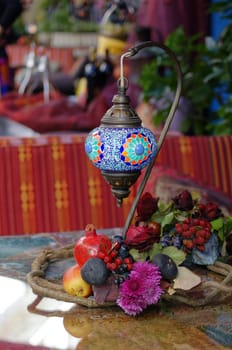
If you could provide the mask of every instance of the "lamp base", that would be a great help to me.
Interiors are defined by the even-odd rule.
[[[122,205],[123,199],[128,197],[130,193],[130,188],[137,180],[141,173],[141,171],[139,170],[134,172],[128,173],[119,172],[101,171],[102,175],[105,179],[107,183],[111,185],[111,189],[114,196],[116,197],[117,201],[117,205],[120,206]]]

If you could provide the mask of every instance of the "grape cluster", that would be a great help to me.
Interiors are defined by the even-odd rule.
[[[170,246],[173,246],[179,249],[181,249],[182,245],[182,237],[178,234],[171,234],[167,232],[164,232],[160,239],[160,242],[159,242],[163,248]]]
[[[182,240],[183,247],[188,251],[190,251],[194,248],[196,248],[201,251],[205,251],[205,243],[207,243],[210,237],[211,233],[211,224],[207,220],[186,218],[183,222],[184,223],[176,223],[175,228],[177,233],[181,236]]]
[[[132,256],[130,255],[128,246],[123,242],[123,237],[118,235],[113,237],[112,242],[112,247],[108,253],[99,252],[98,257],[104,261],[109,271],[110,270],[115,277],[115,283],[119,285],[121,283],[128,277],[133,265],[134,260]]]

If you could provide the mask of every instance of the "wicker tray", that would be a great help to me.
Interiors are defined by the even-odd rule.
[[[57,261],[63,262],[62,261],[73,257],[73,245],[69,245],[55,250],[49,249],[43,251],[32,263],[32,270],[27,276],[27,280],[33,291],[37,296],[34,302],[27,307],[30,312],[37,312],[37,306],[41,300],[45,297],[72,303],[90,308],[108,307],[116,305],[116,303],[110,302],[106,302],[102,305],[97,304],[93,297],[87,297],[89,298],[71,296],[64,291],[62,284],[62,277],[52,280],[48,280],[46,277],[46,271],[49,265]],[[198,286],[189,291],[177,290],[175,294],[171,295],[164,293],[162,298],[168,300],[183,303],[192,306],[202,306],[217,303],[222,303],[231,300],[232,292],[232,266],[216,260],[215,264],[202,268],[198,268],[197,271],[202,278],[202,283]]]

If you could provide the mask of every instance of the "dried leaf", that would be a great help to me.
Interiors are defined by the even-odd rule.
[[[167,291],[168,294],[171,295],[175,294],[176,292],[176,290],[172,287],[170,286]]]
[[[178,273],[177,277],[174,281],[173,288],[176,289],[189,290],[195,287],[201,283],[201,278],[197,275],[187,268],[182,266],[179,266],[178,269]]]

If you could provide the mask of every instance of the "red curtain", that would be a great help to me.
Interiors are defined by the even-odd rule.
[[[137,24],[140,26],[147,26],[152,28],[152,40],[163,40],[173,31],[180,26],[184,27],[186,34],[190,36],[197,33],[201,33],[204,35],[209,33],[209,18],[208,9],[210,1],[208,0],[141,0],[140,7],[137,14]]]

